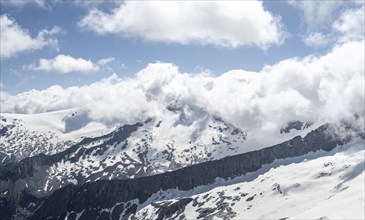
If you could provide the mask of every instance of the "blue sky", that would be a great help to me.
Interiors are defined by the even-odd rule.
[[[86,85],[98,81],[115,73],[121,78],[131,77],[150,63],[161,62],[173,63],[178,66],[181,72],[197,73],[208,69],[213,75],[219,75],[234,69],[239,69],[258,72],[266,65],[272,65],[282,60],[294,57],[303,57],[313,54],[318,55],[326,53],[334,46],[330,39],[337,37],[337,33],[331,28],[336,20],[340,18],[341,12],[352,8],[357,9],[363,7],[361,1],[348,3],[337,1],[327,1],[323,3],[310,2],[278,1],[251,2],[263,7],[259,13],[270,12],[269,22],[261,27],[274,26],[279,29],[276,34],[277,40],[263,39],[264,46],[257,45],[254,38],[251,44],[238,38],[238,45],[234,45],[232,37],[225,41],[228,45],[222,45],[218,39],[214,39],[210,42],[203,39],[206,35],[201,38],[188,37],[180,42],[171,41],[164,36],[157,36],[158,40],[151,39],[150,35],[136,28],[130,33],[116,25],[110,29],[97,27],[97,16],[88,16],[93,11],[97,11],[97,15],[111,15],[123,6],[124,2],[101,2],[97,3],[77,1],[61,1],[57,2],[29,1],[25,2],[8,0],[1,3],[1,16],[6,18],[12,22],[12,28],[16,27],[32,38],[44,42],[41,46],[34,46],[30,49],[25,46],[17,52],[9,52],[1,57],[1,89],[10,94],[15,94],[33,89],[41,90],[57,84],[63,87]],[[49,67],[57,56],[62,56],[59,60],[68,58],[89,61],[83,69],[68,68],[61,70],[56,67]],[[248,24],[243,22],[242,28],[247,28],[247,32],[243,31],[243,35],[235,34],[233,29],[227,32],[233,36],[245,37],[251,35],[250,28],[255,26],[256,19],[253,14],[249,19],[254,19]],[[313,43],[306,43],[305,39],[318,32],[320,37]],[[138,19],[151,25],[145,30],[153,29],[155,24],[147,17]],[[5,52],[5,46],[9,40],[2,39],[1,49]],[[190,24],[195,22],[186,18],[181,24]],[[37,38],[42,31],[48,31],[43,37]],[[47,60],[44,66],[39,63],[41,59]],[[113,17],[106,21],[112,24]],[[212,32],[219,35],[219,29]],[[2,35],[6,27],[2,25]],[[137,16],[142,13],[134,12]],[[260,13],[256,18],[260,20]],[[234,28],[241,28],[240,24]],[[193,12],[200,13],[199,9]],[[180,28],[185,30],[186,25]],[[84,25],[80,24],[83,19]],[[182,11],[181,16],[186,12]]]

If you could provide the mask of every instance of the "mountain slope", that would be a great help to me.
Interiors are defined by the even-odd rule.
[[[80,187],[86,187],[87,197],[95,201],[104,201],[100,204],[87,203],[86,207],[104,207],[108,209],[120,203],[118,210],[118,215],[138,214],[135,208],[141,205],[146,200],[159,191],[161,187],[165,190],[177,188],[181,190],[190,190],[195,187],[199,187],[213,184],[216,178],[230,179],[256,171],[266,164],[272,163],[279,159],[296,157],[320,150],[330,151],[337,146],[346,144],[359,137],[364,139],[363,116],[356,114],[351,118],[336,124],[327,124],[315,129],[315,127],[296,122],[294,128],[289,121],[285,134],[289,136],[298,133],[303,135],[268,148],[255,148],[260,150],[249,151],[250,137],[250,132],[241,129],[215,115],[199,110],[188,113],[186,109],[167,107],[171,113],[162,119],[153,118],[130,125],[123,125],[104,135],[96,135],[103,130],[91,130],[94,136],[84,138],[78,143],[52,154],[44,148],[46,154],[42,153],[35,156],[26,158],[18,162],[16,160],[0,165],[0,206],[2,211],[0,215],[10,219],[12,215],[17,219],[23,219],[42,208],[54,204],[47,200],[55,197],[58,202],[60,197],[55,196],[61,190],[61,195],[73,196],[78,210],[69,210],[66,206],[62,209],[56,205],[63,212],[56,215],[63,216],[68,212],[79,213],[85,205],[82,201],[78,201],[74,194]],[[87,133],[88,129],[84,130],[91,122],[87,122],[80,126],[76,126],[73,122],[86,121],[88,112],[78,112],[49,113],[58,119],[58,128],[63,126],[64,130],[58,131],[63,140],[67,137],[80,137],[75,134]],[[130,197],[117,196],[110,188],[110,183],[120,183],[128,183],[127,190]],[[46,127],[52,127],[43,125],[36,129],[37,123],[30,123],[30,119],[26,119],[27,126],[41,132]],[[188,204],[191,199],[186,199],[172,206],[178,208]],[[101,212],[86,210],[85,216],[98,216]],[[104,194],[97,190],[108,189],[106,201],[102,196],[93,198],[94,195],[100,196]],[[116,190],[125,193],[126,189],[117,184]],[[8,140],[10,136],[3,135],[1,139]],[[69,199],[63,197],[65,205],[69,203]],[[41,213],[42,219],[48,213]],[[10,124],[4,124],[7,129]],[[91,191],[87,186],[93,186]],[[162,208],[169,205],[162,204]],[[77,186],[67,185],[71,183]]]
[[[85,138],[81,141],[64,150],[52,155],[41,154],[24,159],[19,162],[13,161],[0,166],[0,187],[5,203],[10,204],[9,213],[15,213],[24,196],[29,203],[28,195],[32,197],[31,203],[37,203],[38,199],[70,183],[80,184],[101,179],[132,178],[160,173],[186,166],[237,154],[238,149],[246,139],[246,133],[216,116],[207,115],[189,125],[180,126],[180,116],[177,121],[164,121],[153,119],[131,125],[124,125],[105,135]],[[23,205],[25,216],[29,214],[28,203]],[[171,122],[177,123],[172,127]],[[6,135],[3,139],[8,140]],[[180,135],[175,134],[180,131]]]
[[[11,162],[16,162],[28,157],[35,156],[42,153],[49,155],[63,151],[81,140],[85,136],[98,136],[105,132],[109,132],[111,128],[107,127],[101,123],[91,121],[88,117],[88,112],[81,109],[70,109],[68,110],[59,111],[37,114],[13,114],[1,113],[0,120],[0,164],[5,164]]]
[[[153,176],[131,179],[109,181],[105,180],[87,184],[76,186],[69,185],[61,189],[56,191],[48,198],[44,202],[35,212],[31,219],[47,218],[50,219],[64,218],[69,215],[69,219],[73,219],[78,216],[82,219],[96,219],[98,216],[103,219],[109,219],[113,217],[135,215],[138,210],[142,210],[140,218],[144,219],[149,212],[149,208],[154,207],[158,210],[162,207],[168,208],[175,207],[175,211],[180,210],[193,201],[194,196],[190,199],[184,199],[180,201],[169,201],[164,205],[161,201],[172,195],[178,195],[185,198],[187,194],[182,193],[182,191],[190,191],[197,187],[207,186],[216,182],[216,178],[224,178],[223,182],[232,178],[255,172],[260,172],[261,169],[265,170],[265,164],[270,164],[282,160],[293,162],[293,157],[296,157],[320,150],[328,151],[333,150],[336,146],[340,146],[351,141],[355,142],[357,147],[349,147],[349,149],[359,149],[364,143],[360,137],[364,138],[364,133],[358,134],[352,130],[348,130],[348,135],[329,133],[337,126],[329,125],[325,125],[314,131],[309,133],[305,138],[297,137],[287,142],[260,150],[222,159],[217,161],[211,161],[188,167],[182,169]],[[207,208],[187,212],[192,213],[202,211],[203,213],[201,217],[206,217],[221,208]],[[356,170],[348,174],[357,176],[364,171],[360,168],[364,161],[357,157]],[[252,201],[256,195],[251,195],[246,201]],[[336,170],[342,170],[341,164]],[[275,190],[281,190],[277,184]],[[236,193],[246,193],[242,190]],[[167,215],[173,212],[167,210]],[[230,207],[226,203],[224,207]],[[229,216],[226,213],[221,216]],[[156,211],[151,213],[155,215]]]
[[[163,191],[155,194],[147,201],[137,206],[135,219],[160,219],[164,218],[173,219],[198,219],[207,218],[222,219],[226,218],[239,219],[363,219],[365,215],[365,193],[363,184],[365,180],[364,163],[364,141],[355,142],[336,148],[329,152],[318,152],[299,157],[274,161],[274,164],[267,165],[255,172],[227,181],[219,179],[213,184],[207,187],[202,187],[189,191],[181,191],[177,190]],[[180,202],[180,208],[173,210],[173,205],[178,206]]]
[[[150,119],[142,123],[137,123],[133,125],[125,125],[106,135],[90,138],[85,138],[80,142],[65,150],[50,156],[41,155],[25,159],[19,163],[5,164],[0,180],[12,179],[14,181],[25,179],[23,186],[27,183],[34,194],[42,195],[70,183],[80,184],[101,179],[130,178],[155,174],[177,169],[189,165],[222,158],[228,155],[236,155],[246,138],[246,133],[217,117],[208,115],[200,120],[197,125],[185,126],[177,126],[169,130],[167,128],[171,125],[155,119]],[[179,130],[181,135],[175,135]]]

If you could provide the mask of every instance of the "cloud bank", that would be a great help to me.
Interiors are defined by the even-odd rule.
[[[216,77],[207,73],[193,74],[180,72],[176,65],[169,63],[158,63],[150,64],[131,78],[121,78],[114,74],[110,77],[103,80],[86,86],[63,88],[59,86],[54,86],[42,91],[33,90],[13,96],[2,94],[1,99],[1,111],[5,112],[26,113],[36,113],[80,107],[90,110],[90,117],[94,120],[109,123],[115,122],[130,123],[144,120],[149,117],[163,118],[167,115],[172,114],[167,107],[173,105],[182,106],[194,114],[194,109],[202,109],[206,112],[219,115],[230,122],[244,129],[263,132],[276,132],[289,121],[297,120],[313,122],[321,122],[332,121],[349,116],[356,112],[364,112],[364,40],[360,40],[337,45],[329,52],[321,56],[309,56],[302,59],[295,58],[284,60],[272,66],[266,66],[259,72],[249,72],[242,70],[233,70]]]
[[[51,36],[60,32],[60,28],[56,27],[50,30],[43,29],[38,33],[36,37],[32,37],[28,32],[20,26],[11,18],[6,15],[1,15],[0,19],[1,37],[0,57],[3,59],[13,57],[23,52],[37,50],[41,49],[46,46],[58,49],[58,43],[57,39],[53,38]]]
[[[170,43],[189,44],[195,43],[205,45],[209,44],[218,46],[234,48],[244,46],[255,46],[264,49],[272,45],[277,45],[281,44],[286,35],[279,18],[274,16],[268,11],[264,9],[261,1],[232,1],[228,2],[220,1],[173,1],[175,2],[163,1],[154,2],[148,1],[126,1],[109,13],[96,9],[91,10],[88,15],[82,18],[79,23],[79,27],[93,31],[99,34],[115,34],[125,37],[137,37],[145,40]]]

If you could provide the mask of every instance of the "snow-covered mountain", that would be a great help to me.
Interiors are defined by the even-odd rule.
[[[146,219],[243,219],[249,218],[284,219],[312,218],[316,219],[339,218],[348,217],[361,219],[364,214],[364,153],[365,135],[355,127],[347,127],[343,129],[343,125],[326,124],[309,133],[303,138],[298,136],[286,142],[256,151],[236,155],[217,160],[200,163],[170,172],[149,176],[128,179],[110,180],[104,180],[75,185],[68,185],[56,191],[44,200],[32,215],[30,219]],[[338,205],[352,207],[348,209],[336,210]]]
[[[363,153],[360,148],[364,143],[363,115],[359,114],[336,124],[319,126],[311,123],[295,122],[287,121],[287,126],[277,131],[275,142],[280,144],[271,147],[263,146],[252,151],[251,145],[255,136],[250,131],[238,127],[218,116],[198,108],[193,109],[172,105],[167,106],[168,114],[163,117],[148,118],[134,124],[106,123],[91,120],[88,110],[75,109],[31,115],[1,114],[1,151],[3,155],[0,171],[0,197],[2,206],[7,207],[0,215],[9,218],[22,219],[30,216],[34,219],[41,219],[50,216],[73,219],[77,216],[87,219],[105,215],[113,216],[113,209],[119,210],[117,219],[131,217],[139,219],[188,218],[215,217],[244,218],[257,215],[251,200],[267,202],[271,199],[278,199],[270,195],[263,196],[264,191],[268,192],[271,185],[261,185],[260,192],[253,188],[246,187],[256,185],[260,178],[271,179],[282,191],[290,182],[282,183],[280,175],[292,175],[293,179],[301,177],[304,182],[318,181],[307,178],[302,172],[313,167],[302,158],[316,158],[322,162],[321,156],[333,157],[337,155],[347,155]],[[52,210],[48,205],[48,199],[58,198],[57,193],[75,187],[87,187],[91,184],[107,184],[103,186],[93,186],[96,191],[107,188],[109,194],[115,188],[109,189],[113,181],[122,181],[117,188],[123,191],[135,190],[133,187],[129,189],[123,187],[123,180],[144,180],[138,191],[152,191],[146,196],[134,191],[128,200],[111,193],[107,199],[116,203],[105,205],[104,211],[88,212],[95,204],[85,205],[86,200],[78,201],[80,208],[74,210],[66,207],[61,214],[49,213],[43,209]],[[168,187],[153,185],[161,175],[166,175]],[[292,161],[304,167],[300,172],[294,172]],[[295,208],[283,212],[278,212],[278,216],[288,212],[288,217],[293,216]],[[193,181],[192,185],[179,185],[179,180],[183,182],[190,179]],[[309,189],[316,184],[298,184]],[[345,165],[338,163],[334,169],[338,170]],[[246,212],[242,213],[242,205],[247,205]],[[84,215],[79,211],[82,207],[87,210]],[[276,216],[268,211],[267,218]],[[150,190],[154,187],[161,187],[156,191]],[[199,177],[191,177],[195,171]],[[168,183],[171,178],[178,182]],[[201,202],[212,200],[216,203]],[[282,168],[277,164],[281,164],[287,168]],[[269,173],[278,172],[277,176]],[[73,202],[68,199],[65,203]],[[269,167],[276,168],[269,171]],[[188,168],[191,172],[185,173]]]
[[[0,0],[0,220],[240,220],[244,219],[287,220],[365,220],[365,0],[311,1],[265,1],[261,0],[239,1],[137,1],[112,0]]]
[[[26,127],[25,123],[22,119],[6,117],[2,116],[1,119],[2,122],[0,126],[1,139],[0,148],[0,159],[1,163],[5,164],[11,161],[18,161],[22,159],[42,153],[53,154],[68,148],[75,143],[72,141],[65,141],[59,138],[59,137],[55,132],[51,131],[47,131],[43,132],[38,130],[32,130]]]
[[[328,152],[320,151],[302,156],[293,158],[277,160],[273,163],[265,166],[254,172],[229,180],[217,179],[215,183],[188,191],[176,190],[162,190],[152,196],[144,203],[138,204],[134,218],[139,219],[261,219],[363,219],[365,215],[365,197],[364,184],[365,180],[364,169],[364,141],[357,140]]]
[[[174,121],[175,125],[161,120],[151,119],[131,125],[124,125],[105,135],[85,138],[80,142],[70,147],[63,145],[63,151],[53,154],[43,147],[48,156],[42,156],[47,159],[40,159],[29,177],[30,181],[34,181],[37,186],[34,193],[42,195],[69,183],[79,184],[100,179],[131,178],[166,172],[190,165],[221,158],[239,153],[247,137],[247,133],[215,116],[207,115],[188,125],[181,126]],[[190,123],[180,117],[177,122]],[[40,156],[35,156],[31,161],[36,161]],[[10,167],[14,164],[8,164],[4,167]],[[30,169],[26,166],[25,171]],[[6,136],[3,140],[8,140]],[[63,138],[67,137],[65,133]]]
[[[25,158],[37,155],[41,153],[50,155],[60,152],[68,148],[82,139],[82,137],[99,135],[110,130],[108,127],[100,123],[89,121],[87,115],[87,111],[80,109],[72,109],[60,111],[37,114],[13,114],[1,113],[0,133],[1,137],[0,142],[0,163],[5,164],[11,161],[18,161]]]

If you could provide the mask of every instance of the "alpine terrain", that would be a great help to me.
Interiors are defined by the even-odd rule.
[[[365,0],[343,0],[227,1],[221,0],[201,1],[53,0],[0,0],[0,220],[303,220],[365,220]]]
[[[88,112],[78,109],[30,115],[2,114],[1,122],[1,165],[0,169],[1,205],[0,216],[5,219],[204,219],[209,218],[236,219],[267,218],[271,219],[332,218],[342,218],[346,217],[361,218],[364,214],[364,157],[365,136],[363,122],[364,114],[358,114],[335,123],[317,125],[310,123],[290,122],[276,133],[293,136],[285,141],[251,151],[245,151],[251,132],[237,127],[218,116],[196,109],[196,117],[186,117],[184,111],[179,108],[168,106],[167,110],[171,115],[165,118],[148,118],[137,123],[109,127],[92,121],[87,117]],[[339,205],[349,207],[344,210],[335,209]],[[81,129],[73,125],[85,123]]]

